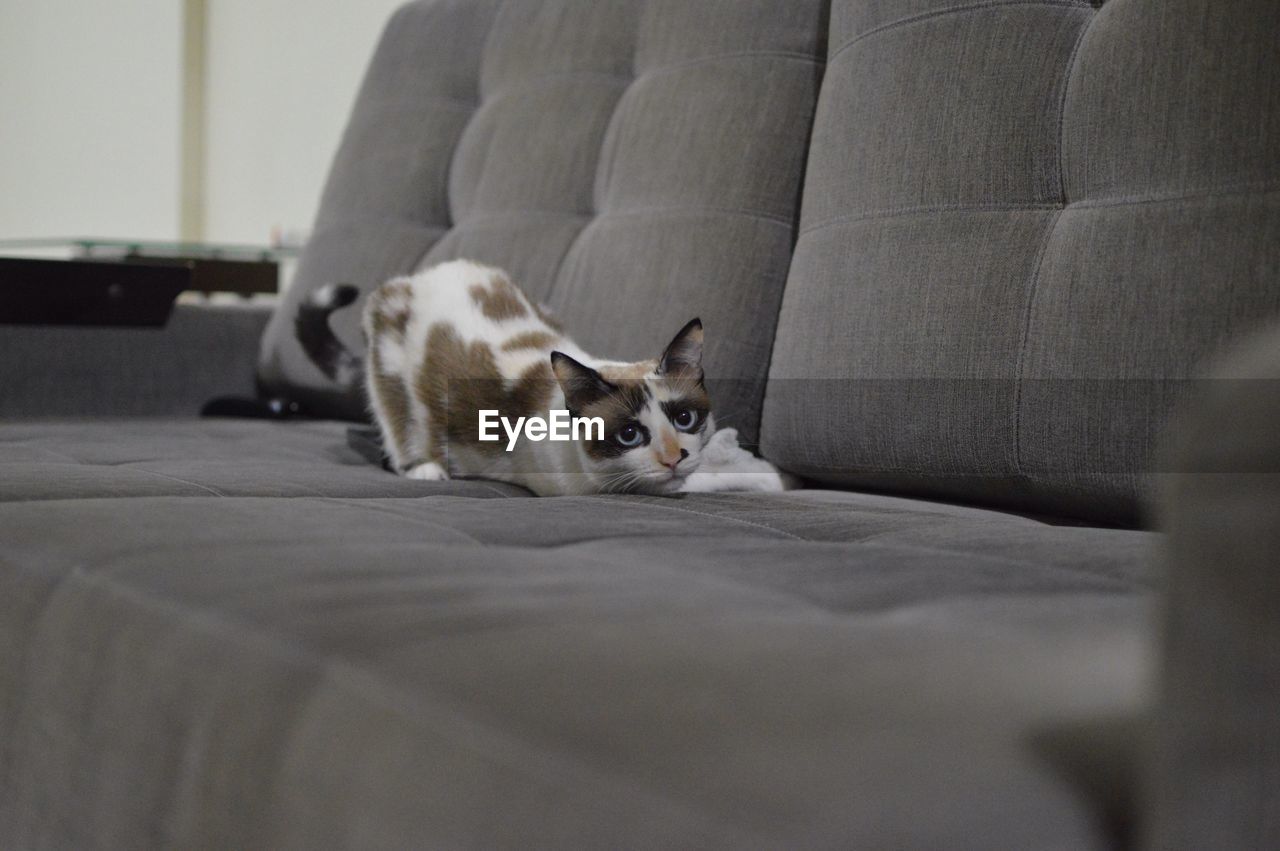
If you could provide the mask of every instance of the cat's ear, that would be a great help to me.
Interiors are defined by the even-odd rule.
[[[695,318],[686,324],[667,347],[659,361],[658,375],[689,375],[702,378],[702,368],[701,364],[704,338],[702,325],[699,318]]]
[[[567,406],[573,410],[579,410],[586,404],[594,400],[610,394],[617,390],[616,386],[603,379],[597,371],[558,351],[552,351],[550,355],[552,369],[564,394]]]

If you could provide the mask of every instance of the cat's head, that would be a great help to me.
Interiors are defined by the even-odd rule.
[[[582,440],[578,445],[587,469],[601,491],[665,494],[675,492],[701,462],[701,453],[715,427],[711,422],[710,401],[704,385],[702,368],[703,328],[696,318],[683,327],[659,358],[630,364],[605,365],[595,370],[559,352],[551,352],[552,368],[564,394],[567,407],[574,417],[600,417],[604,423],[604,440]]]

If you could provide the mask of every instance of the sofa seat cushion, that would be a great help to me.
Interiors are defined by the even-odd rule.
[[[288,497],[299,496],[354,498],[412,496],[443,492],[474,497],[527,496],[525,489],[494,482],[460,481],[441,483],[400,479],[374,466],[346,444],[349,424],[324,421],[291,421],[149,418],[145,419],[20,421],[0,424],[0,501],[119,497],[204,496]]]
[[[27,500],[0,504],[0,788],[0,843],[8,847],[168,844],[299,847],[769,845],[867,847],[1090,848],[1109,842],[1101,810],[1040,745],[1059,731],[1138,711],[1147,689],[1149,597],[1142,577],[1150,533],[1056,526],[996,512],[854,494],[799,492],[781,495],[529,499],[244,497]]]

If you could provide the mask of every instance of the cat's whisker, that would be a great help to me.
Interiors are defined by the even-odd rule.
[[[623,492],[638,480],[639,475],[639,471],[627,470],[623,470],[614,473],[607,477],[602,483],[602,490],[606,492],[613,493]]]
[[[615,492],[627,492],[636,484],[645,478],[643,471],[635,470],[624,470],[619,476],[617,481],[614,484]]]

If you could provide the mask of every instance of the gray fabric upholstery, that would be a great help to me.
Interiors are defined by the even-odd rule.
[[[1280,635],[1275,624],[1280,468],[1278,383],[1212,381],[1187,420],[1161,517],[1170,537],[1044,517],[1047,512],[1131,522],[1163,415],[1188,394],[1197,363],[1223,340],[1280,310],[1280,8],[1268,0],[832,0],[828,75],[811,125],[827,41],[826,0],[440,0],[408,4],[389,23],[349,123],[296,282],[261,341],[259,373],[267,388],[349,417],[363,416],[359,395],[326,383],[303,359],[289,327],[302,294],[332,280],[361,286],[459,254],[509,267],[536,298],[548,300],[587,347],[620,356],[646,356],[688,317],[702,314],[721,408],[751,441],[772,346],[762,434],[767,455],[825,484],[903,490],[913,498],[822,489],[779,494],[537,499],[499,482],[411,482],[380,471],[348,447],[344,423],[129,418],[0,422],[0,847],[544,847],[1117,848],[1138,824],[1151,848],[1275,846]],[[0,334],[0,414],[189,413],[210,394],[246,394],[259,315],[180,311],[165,332],[29,329]],[[1171,564],[1164,675],[1147,788],[1135,789],[1137,749],[1152,688],[1151,610],[1163,560]],[[1223,375],[1280,378],[1275,336]],[[334,316],[337,333],[359,346],[354,309]],[[1017,513],[924,499],[1000,502]],[[800,230],[794,228],[801,172],[807,174]]]
[[[1169,592],[1163,627],[1164,661],[1157,731],[1148,780],[1153,808],[1146,843],[1152,849],[1269,848],[1280,846],[1280,733],[1280,618],[1280,429],[1280,326],[1234,351],[1183,418],[1163,492],[1161,521],[1169,533],[1167,555]]]
[[[1111,842],[1098,814],[1107,806],[1064,772],[1039,742],[1091,720],[1133,714],[1145,700],[1148,533],[1057,526],[980,509],[833,492],[670,499],[613,497],[546,499],[248,497],[16,500],[0,503],[0,756],[0,845],[25,848],[174,846],[265,847],[601,847],[708,846],[968,848],[1104,848]]]
[[[968,3],[958,0],[834,1],[829,61],[813,132],[799,239],[779,321],[764,415],[762,447],[778,463],[823,483],[975,499],[1114,522],[1134,522],[1157,434],[1198,363],[1224,342],[1280,312],[1280,9],[1272,0],[1111,0],[1098,8],[1072,1]]]
[[[195,416],[206,401],[217,396],[254,397],[255,347],[269,316],[265,308],[177,305],[164,328],[0,326],[0,421],[31,417],[112,416]]]
[[[410,497],[441,493],[474,496],[528,496],[524,489],[498,482],[420,482],[397,477],[374,466],[347,445],[346,425],[332,422],[154,418],[81,421],[28,421],[0,425],[0,502],[115,497],[204,497],[208,496],[365,498],[370,497]]]
[[[368,290],[392,275],[460,256],[505,267],[532,297],[546,302],[585,348],[612,358],[653,357],[692,316],[702,316],[708,333],[707,368],[712,378],[733,379],[711,388],[717,406],[753,442],[781,289],[790,255],[810,121],[823,63],[826,4],[820,0],[541,0],[501,4],[493,0],[411,3],[393,17],[371,66],[326,187],[314,233],[293,283],[263,340],[261,376],[268,389],[302,398],[314,409],[356,418],[365,416],[361,393],[332,386],[304,357],[292,333],[292,320],[301,296],[325,282],[348,281]],[[361,345],[355,305],[334,318],[335,330],[352,345]]]

